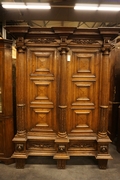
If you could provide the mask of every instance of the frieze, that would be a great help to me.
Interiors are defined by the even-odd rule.
[[[28,148],[42,148],[40,149],[45,148],[49,148],[54,147],[53,143],[49,143],[39,142],[29,142],[28,144]]]
[[[95,40],[89,39],[74,39],[71,41],[71,45],[73,43],[83,45],[96,44],[102,45],[101,44],[101,42]]]
[[[25,43],[32,44],[32,43],[39,44],[46,44],[55,43],[55,39],[53,38],[38,38],[34,39],[31,39],[27,40],[29,39],[25,40]]]
[[[80,142],[82,143],[76,143],[72,144],[72,142],[69,147],[72,148],[82,148],[80,149],[87,148],[95,148],[95,147],[94,143],[86,143],[82,142],[84,143]]]
[[[25,44],[33,44],[31,43],[40,44],[48,44],[53,43],[61,45],[62,44],[67,44],[65,45],[72,44],[76,44],[85,45],[89,44],[87,45],[92,44],[97,44],[102,45],[102,42],[100,41],[89,39],[78,39],[80,38],[76,39],[68,39],[60,38],[62,39],[48,38],[35,38],[33,39],[27,39],[25,40]]]

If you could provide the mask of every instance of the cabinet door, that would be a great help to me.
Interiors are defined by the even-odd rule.
[[[41,132],[44,133],[52,133],[57,131],[56,115],[57,93],[57,67],[56,50],[53,48],[28,48],[27,53],[27,70],[26,68],[27,85],[26,90],[27,88],[26,94],[27,110],[26,127],[27,131]]]
[[[68,85],[67,83],[68,89],[68,95],[67,102],[68,100],[67,117],[67,129],[68,133],[72,134],[81,133],[88,133],[97,132],[98,122],[98,115],[99,105],[98,107],[99,101],[99,82],[100,74],[99,76],[100,60],[100,56],[98,52],[98,50],[92,49],[89,50],[81,49],[78,50],[72,49],[72,57],[70,62],[68,62],[68,75],[67,80],[68,78]]]

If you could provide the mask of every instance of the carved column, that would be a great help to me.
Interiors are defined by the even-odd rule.
[[[24,135],[25,133],[25,91],[26,93],[25,88],[25,74],[26,70],[25,67],[26,69],[25,62],[26,62],[25,59],[25,52],[24,39],[22,38],[18,38],[17,42],[16,46],[17,44],[17,57],[16,68],[17,66],[16,73],[17,79],[16,83],[16,87],[17,93],[16,91],[17,97],[17,133],[20,135]]]
[[[66,100],[66,92],[67,94],[66,87],[67,89],[66,84],[66,74],[67,68],[66,70],[67,57],[67,53],[68,49],[66,48],[59,48],[60,53],[61,57],[60,62],[60,76],[59,91],[60,92],[59,99],[59,129],[58,136],[61,137],[66,137],[66,107],[67,109]]]
[[[112,159],[112,158],[109,153],[108,148],[109,150],[109,142],[111,142],[108,136],[107,137],[108,123],[108,113],[109,99],[109,95],[110,79],[110,74],[109,57],[110,47],[109,43],[106,42],[103,47],[102,50],[103,55],[102,53],[101,69],[100,67],[101,73],[100,71],[101,78],[100,95],[100,115],[99,126],[98,141],[97,139],[98,145],[98,153],[96,159],[98,159],[98,162],[99,168],[104,169],[108,168],[107,167],[107,163],[108,159]]]
[[[59,75],[60,79],[59,84],[59,120],[59,129],[58,136],[55,141],[57,146],[57,152],[54,156],[54,159],[57,159],[57,167],[61,169],[64,169],[66,164],[66,159],[69,159],[69,155],[67,153],[67,145],[69,141],[68,136],[67,138],[66,127],[66,117],[67,99],[67,83],[66,79],[67,67],[67,54],[68,50],[67,45],[64,40],[62,40],[61,47],[58,49],[60,53],[60,71]]]
[[[18,38],[16,43],[17,49],[17,53],[16,70],[16,89],[17,103],[16,101],[17,107],[17,133],[14,138],[13,141],[15,144],[15,151],[12,157],[16,159],[16,168],[24,168],[25,160],[27,158],[26,149],[26,138],[25,121],[25,106],[26,90],[25,86],[26,82],[25,76],[26,78],[25,72],[26,74],[26,51],[25,51],[26,49],[24,45],[24,38],[22,37],[23,38]]]
[[[110,76],[109,71],[110,73],[109,66],[109,57],[110,47],[108,44],[106,47],[105,45],[102,49],[103,54],[102,55],[101,75],[101,96],[100,94],[101,98],[100,113],[100,117],[99,132],[99,136],[101,137],[105,137],[107,136],[108,122],[108,113],[109,97],[109,92],[110,80]]]

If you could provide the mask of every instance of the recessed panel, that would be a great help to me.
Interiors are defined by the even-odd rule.
[[[78,61],[79,67],[78,72],[90,72],[91,71],[90,68],[90,58],[82,57],[78,59]]]

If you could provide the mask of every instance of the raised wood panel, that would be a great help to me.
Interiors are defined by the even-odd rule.
[[[68,124],[67,129],[69,133],[73,133],[90,132],[95,132],[97,131],[98,121],[98,116],[97,118],[98,112],[99,90],[100,86],[99,85],[99,73],[100,59],[99,52],[94,49],[90,51],[82,49],[78,50],[74,50],[73,48],[72,53],[72,57],[70,62],[68,62],[68,68],[69,70],[67,74],[68,74],[68,102],[69,102],[67,121]],[[95,95],[98,96],[98,98],[95,98]]]
[[[27,111],[27,118],[29,118],[29,123],[27,120],[26,125],[28,127],[26,127],[28,131],[35,131],[48,132],[55,131],[57,130],[56,117],[56,93],[57,85],[56,81],[57,71],[56,50],[55,49],[43,48],[37,48],[39,49],[33,48],[28,48],[27,53],[27,79],[28,77],[27,84],[27,102],[28,106]]]
[[[83,111],[79,110],[74,110],[75,116],[75,129],[74,129],[70,132],[92,132],[92,129],[90,129],[92,119],[92,115],[90,110],[81,110]]]

